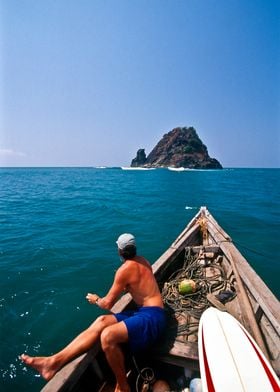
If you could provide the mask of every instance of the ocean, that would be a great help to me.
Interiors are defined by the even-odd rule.
[[[102,296],[107,290],[120,263],[115,241],[122,232],[131,232],[136,236],[138,251],[153,263],[160,256],[197,212],[200,206],[206,206],[229,235],[253,267],[278,298],[280,294],[279,280],[280,272],[279,256],[280,196],[280,169],[240,169],[171,171],[167,169],[143,170],[123,170],[119,168],[0,168],[0,220],[1,224],[0,245],[0,274],[1,288],[0,299],[1,327],[0,391],[39,391],[45,383],[32,369],[27,369],[17,357],[24,352],[33,355],[49,355],[60,349],[96,318],[102,311],[89,304],[84,297],[89,292],[95,292]]]

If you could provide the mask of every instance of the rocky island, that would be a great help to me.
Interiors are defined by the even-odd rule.
[[[207,148],[200,139],[196,131],[193,127],[177,127],[163,136],[156,146],[153,149],[147,157],[144,149],[139,149],[137,152],[137,156],[131,161],[131,167],[150,167],[148,168],[157,167],[170,167],[177,168],[181,167],[193,169],[222,169],[222,166],[217,159],[209,157]]]

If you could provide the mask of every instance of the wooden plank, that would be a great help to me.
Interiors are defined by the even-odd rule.
[[[168,343],[164,344],[163,345],[163,346],[158,347],[153,350],[153,354],[155,352],[156,353],[172,355],[187,358],[198,361],[198,348],[197,343],[191,342],[180,342],[175,340],[172,344],[170,348],[168,348]]]
[[[207,300],[215,307],[221,311],[227,311],[227,309],[224,304],[221,303],[216,297],[213,293],[208,293],[207,296]]]
[[[198,370],[199,366],[198,349],[197,343],[192,342],[188,342],[184,343],[183,342],[175,341],[172,345],[172,347],[168,349],[165,345],[161,347],[158,347],[151,352],[151,356],[156,359],[160,360],[167,363],[173,364],[179,366],[183,366]]]
[[[241,277],[248,289],[251,293],[255,300],[261,307],[263,311],[271,322],[280,337],[280,303],[271,291],[264,282],[257,274],[233,243],[226,240],[228,236],[220,238],[221,232],[220,227],[214,231],[213,226],[209,228],[219,244],[224,254],[227,256],[229,255],[229,249],[233,258],[234,258]],[[211,223],[212,217],[210,221]]]
[[[260,329],[258,323],[257,323],[255,314],[253,310],[252,304],[249,299],[249,298],[242,281],[238,270],[233,257],[231,251],[229,251],[229,260],[234,272],[235,278],[240,291],[240,295],[242,306],[244,310],[254,337],[257,343],[266,357],[269,359],[269,355]]]
[[[90,351],[78,357],[67,364],[59,371],[55,375],[42,389],[41,392],[57,392],[62,391],[67,384],[74,385],[85,371],[88,366],[93,360],[97,353],[100,349],[100,345],[96,344]]]
[[[233,248],[235,248],[231,242],[227,242],[226,252],[223,252],[228,259],[233,270],[237,284],[239,290],[238,290],[237,294],[239,298],[240,306],[242,310],[245,326],[255,339],[258,344],[265,355],[269,360],[269,357],[259,326],[256,321],[254,312],[253,311],[252,303],[250,302],[249,298],[242,281],[235,261],[236,259],[233,254]],[[208,228],[210,232],[214,233],[215,237],[220,243],[221,248],[223,251],[222,245],[226,245],[223,241],[224,236],[218,228],[212,224],[209,220],[208,224]]]
[[[260,305],[263,311],[271,322],[280,337],[280,303],[269,289],[248,263],[246,260],[234,246],[232,243],[232,245],[224,243],[221,247],[225,254],[228,254],[230,248],[231,252],[236,261],[236,264],[243,281],[254,298],[256,302]]]
[[[203,211],[208,220],[208,222],[211,222],[213,227],[215,228],[214,232],[219,233],[224,239],[226,241],[232,242],[232,240],[230,236],[224,230],[214,218],[207,209]],[[212,235],[211,231],[210,232]]]
[[[194,246],[192,247],[192,251],[195,253],[199,253],[201,251],[208,253],[212,253],[216,254],[219,253],[220,249],[220,248],[217,244],[214,244],[210,245],[203,246],[203,245]]]
[[[66,365],[58,372],[55,375],[41,390],[41,392],[55,392],[60,391],[69,378],[77,369],[81,364],[85,358],[87,354],[84,354],[79,357],[73,360],[68,364]],[[82,374],[87,365],[89,365],[84,363],[85,367],[84,365],[80,369]]]
[[[118,313],[122,311],[129,305],[132,300],[132,298],[130,294],[128,293],[124,295],[115,303],[115,304],[111,309],[110,311],[113,313]]]
[[[254,303],[252,299],[257,302],[275,329],[275,333],[277,334],[279,340],[280,322],[280,305],[272,293],[248,263],[231,241],[227,240],[227,234],[220,230],[220,227],[213,223],[213,220],[209,217],[208,227],[211,234],[219,244],[224,254],[229,261],[234,270],[235,275],[237,279],[239,301],[245,323],[246,328],[250,331],[265,354],[268,358],[267,347],[263,340],[263,335],[253,310]],[[246,299],[246,289],[251,295],[251,301]]]

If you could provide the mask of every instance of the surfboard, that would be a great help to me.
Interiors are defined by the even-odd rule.
[[[252,337],[240,323],[232,316],[226,312],[210,307],[202,315],[199,326],[198,341],[200,369],[203,392],[280,392],[280,383],[278,378],[272,367]]]

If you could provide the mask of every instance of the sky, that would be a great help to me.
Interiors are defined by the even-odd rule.
[[[145,148],[147,155],[164,134],[179,126],[193,126],[212,157],[218,159],[224,167],[280,167],[280,2],[276,0],[71,0],[0,0],[0,166],[129,166],[139,148]]]

